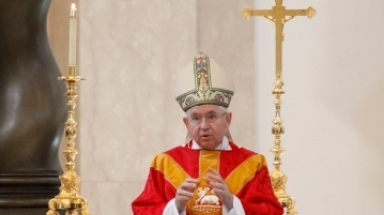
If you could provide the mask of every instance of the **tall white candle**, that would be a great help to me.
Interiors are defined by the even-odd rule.
[[[69,65],[76,65],[76,55],[77,37],[77,28],[76,5],[73,3],[71,7],[69,21]]]

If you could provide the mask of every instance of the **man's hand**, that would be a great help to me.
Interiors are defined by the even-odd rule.
[[[216,195],[223,203],[227,208],[230,211],[233,207],[233,196],[229,190],[229,189],[226,183],[217,171],[211,168],[207,169],[207,174],[204,178],[204,179],[214,192]]]
[[[199,183],[198,179],[186,178],[178,188],[176,192],[175,201],[176,206],[180,214],[184,209],[185,209],[187,201],[191,199],[194,195],[194,190],[197,186]]]

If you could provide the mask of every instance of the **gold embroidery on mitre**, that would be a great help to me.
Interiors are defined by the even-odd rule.
[[[213,104],[228,107],[230,103],[231,99],[233,95],[233,91],[214,86],[212,86],[211,68],[209,56],[201,53],[194,58],[193,66],[193,70],[195,78],[195,88],[176,97],[176,99],[184,111],[194,106],[205,104]],[[220,75],[225,75],[224,73]]]

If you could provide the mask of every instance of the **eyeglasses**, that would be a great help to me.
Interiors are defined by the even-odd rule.
[[[216,113],[210,113],[204,117],[196,115],[193,115],[188,117],[188,121],[195,125],[198,125],[202,123],[204,118],[205,120],[205,122],[208,123],[214,123],[220,118],[226,114],[228,112],[224,112],[224,113],[218,116]]]

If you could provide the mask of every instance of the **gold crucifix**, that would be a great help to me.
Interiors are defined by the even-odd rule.
[[[296,16],[308,16],[306,17],[311,18],[317,13],[311,6],[306,9],[287,9],[282,4],[282,0],[275,0],[276,4],[272,9],[253,10],[248,7],[245,8],[242,13],[245,18],[248,19],[252,16],[263,16],[275,23],[276,31],[276,75],[275,88],[273,92],[275,99],[276,116],[274,122],[273,121],[272,133],[275,137],[274,144],[274,148],[271,150],[274,155],[274,160],[273,164],[275,168],[270,174],[274,193],[282,204],[287,210],[287,215],[293,215],[297,214],[295,207],[295,200],[285,192],[285,185],[287,181],[287,177],[284,173],[280,171],[281,161],[280,155],[284,150],[281,146],[281,136],[284,132],[284,128],[280,117],[281,103],[281,95],[285,93],[282,89],[283,84],[282,75],[282,43],[284,39],[283,29],[286,22],[292,19]]]
[[[268,19],[275,23],[276,31],[276,76],[281,78],[282,68],[282,43],[284,39],[283,28],[285,23],[290,20],[297,16],[308,16],[306,17],[311,18],[317,13],[311,6],[306,9],[286,9],[282,4],[282,0],[275,0],[276,4],[272,9],[253,10],[248,7],[245,8],[242,13],[245,18],[248,19],[252,16],[263,16]]]

